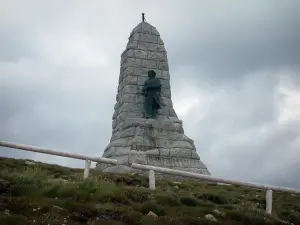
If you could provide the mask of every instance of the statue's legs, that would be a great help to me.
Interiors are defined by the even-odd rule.
[[[155,119],[157,115],[158,105],[156,101],[154,100],[152,105],[151,116],[154,120]]]
[[[147,118],[151,118],[152,116],[153,100],[147,99],[149,100],[145,102],[145,117]]]

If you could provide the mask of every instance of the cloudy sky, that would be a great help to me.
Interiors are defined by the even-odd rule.
[[[173,102],[178,115],[183,121],[186,134],[194,140],[201,158],[214,176],[281,185],[300,188],[300,1],[285,0],[219,1],[215,2],[198,0],[172,1],[109,0],[105,1],[30,1],[0,0],[0,140],[32,145],[95,156],[101,156],[111,136],[112,115],[116,97],[121,53],[125,48],[130,32],[141,20],[141,13],[145,12],[147,21],[158,29],[167,49],[170,68]],[[0,156],[28,158],[75,167],[84,167],[83,161],[24,152],[0,147]]]

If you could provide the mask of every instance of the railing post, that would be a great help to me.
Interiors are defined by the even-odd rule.
[[[154,170],[149,170],[149,189],[151,190],[155,190],[155,174]]]
[[[267,190],[266,193],[266,213],[270,215],[272,214],[272,192],[274,191],[270,190]]]
[[[87,179],[89,175],[91,163],[91,160],[87,160],[86,158],[85,163],[84,175],[83,178],[86,179]]]

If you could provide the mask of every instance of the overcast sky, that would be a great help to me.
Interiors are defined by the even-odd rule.
[[[91,1],[13,1],[0,0],[0,140],[32,145],[95,156],[101,156],[111,137],[113,108],[116,97],[121,53],[125,50],[130,32],[141,20],[141,12],[146,13],[146,20],[158,29],[167,49],[170,68],[172,93],[175,110],[183,123],[186,134],[194,140],[200,157],[214,176],[281,185],[300,188],[300,0],[286,0],[216,1],[186,0],[158,1],[123,0]],[[85,162],[71,159],[24,152],[0,147],[0,156],[22,157],[75,167],[83,167]]]

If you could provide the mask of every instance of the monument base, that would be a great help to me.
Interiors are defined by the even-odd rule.
[[[131,168],[129,164],[134,163],[187,171],[201,174],[210,175],[210,174],[206,166],[204,165],[196,151],[193,140],[184,135],[181,120],[175,118],[160,120],[137,118],[139,119],[129,119],[116,131],[112,137],[111,142],[104,151],[103,157],[112,158],[118,160],[119,165],[115,166],[102,163],[97,164],[96,169],[104,172],[123,173],[130,173],[147,174],[147,171],[141,171]],[[163,178],[170,177],[174,178],[174,175],[164,175]]]

